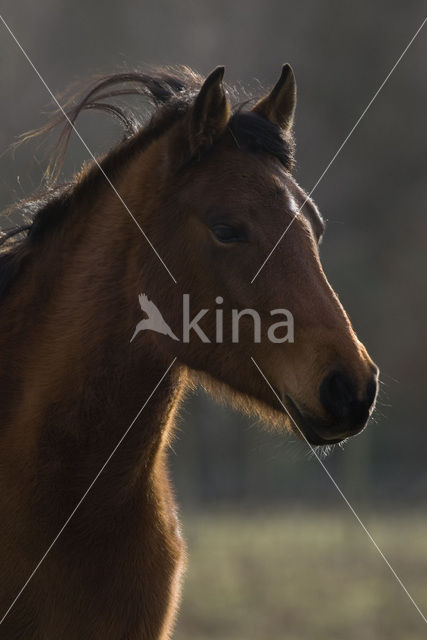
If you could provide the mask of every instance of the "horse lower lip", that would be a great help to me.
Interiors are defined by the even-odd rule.
[[[341,437],[326,438],[318,434],[316,430],[311,426],[291,397],[286,395],[285,398],[286,402],[286,409],[297,429],[303,437],[310,445],[317,446],[323,446],[340,443],[347,437],[345,435]]]

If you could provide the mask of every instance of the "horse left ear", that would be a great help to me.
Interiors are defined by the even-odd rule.
[[[211,146],[215,141],[224,131],[227,125],[230,114],[230,106],[222,82],[225,68],[220,66],[213,70],[203,84],[192,108],[190,126],[190,147],[192,155],[199,154]]]
[[[258,114],[277,125],[286,133],[290,133],[292,128],[296,104],[296,83],[293,71],[289,64],[284,64],[282,70],[280,78],[270,93],[256,104],[252,111]]]

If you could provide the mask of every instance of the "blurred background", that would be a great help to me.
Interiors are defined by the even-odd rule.
[[[184,406],[170,459],[190,556],[176,635],[176,640],[337,639],[413,640],[427,637],[427,626],[313,456],[295,439],[267,432],[263,426],[218,405],[199,391]],[[357,332],[381,370],[382,386],[375,418],[366,432],[331,454],[325,464],[425,614],[427,610],[427,432],[425,398],[427,391],[426,325],[427,219],[425,201],[426,155],[426,86],[427,26],[418,37],[313,195],[329,226],[320,253],[328,276],[348,312]],[[2,0],[2,14],[56,96],[72,82],[94,73],[147,64],[186,64],[205,74],[218,64],[226,64],[226,79],[259,94],[277,79],[283,61],[294,66],[299,90],[295,129],[297,144],[297,180],[309,191],[425,17],[425,4],[417,0],[379,2],[256,0],[155,1],[87,2],[83,0]],[[49,95],[5,29],[0,23],[0,206],[5,206],[38,188],[47,159],[43,151],[27,145],[12,153],[6,151],[18,134],[42,124]],[[99,115],[83,114],[78,128],[93,151],[102,152],[115,142],[119,132]],[[74,139],[64,173],[70,175],[88,155]],[[5,229],[14,221],[3,215],[0,224]]]

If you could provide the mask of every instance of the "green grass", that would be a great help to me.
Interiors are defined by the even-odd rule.
[[[348,512],[302,512],[291,510],[287,513],[268,512],[252,515],[241,513],[186,514],[182,517],[188,546],[189,559],[182,604],[174,640],[419,640],[427,637],[427,626],[361,528]],[[427,517],[401,513],[397,515],[364,515],[365,523],[422,611],[427,613]]]

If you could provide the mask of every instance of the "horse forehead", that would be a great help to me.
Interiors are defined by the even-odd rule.
[[[281,211],[285,205],[287,211],[292,215],[297,215],[300,204],[296,190],[297,185],[290,173],[274,158],[261,154],[240,153],[233,149],[233,153],[227,148],[219,148],[217,153],[204,166],[200,166],[200,174],[202,178],[199,186],[206,195],[208,188],[216,197],[227,198],[231,202],[251,202],[255,208],[264,203],[270,207],[273,203]]]
[[[220,167],[221,183],[223,188],[222,195],[231,194],[231,199],[246,200],[250,201],[255,209],[264,203],[270,208],[276,209],[283,214],[284,207],[291,216],[297,216],[301,205],[299,192],[305,195],[289,172],[273,158],[255,155],[247,158],[245,153],[245,161],[236,167],[235,163],[228,164],[226,160]]]

